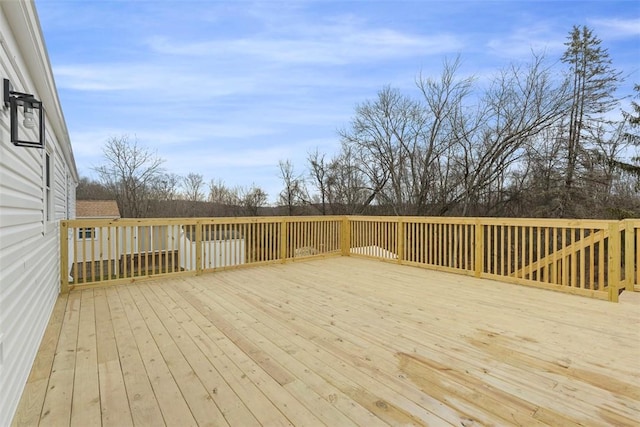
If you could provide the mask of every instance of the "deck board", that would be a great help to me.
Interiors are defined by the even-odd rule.
[[[55,420],[61,424],[69,424],[70,420],[74,378],[80,307],[80,294],[69,295],[62,327],[51,371],[43,408],[43,421],[48,422]]]
[[[24,394],[13,424],[34,424],[38,417],[45,425],[310,425],[346,426],[419,425],[637,425],[640,414],[640,294],[623,293],[620,304],[349,256],[225,271],[194,277],[156,280],[135,284],[73,291],[68,297],[60,297]],[[52,366],[47,379],[42,367]]]
[[[197,424],[186,401],[183,397],[179,387],[176,383],[168,366],[156,343],[154,338],[137,308],[128,288],[119,286],[118,292],[135,341],[155,395],[159,407],[163,415],[164,422],[169,425],[176,425],[193,426]]]
[[[34,362],[19,404],[19,407],[12,421],[12,425],[17,426],[29,426],[38,425],[43,413],[43,406],[47,390],[52,367],[55,356],[55,351],[59,341],[68,298],[68,293],[59,297],[57,300]]]
[[[147,300],[140,287],[129,287],[129,291],[135,303],[150,331],[173,377],[181,391],[198,425],[209,425],[211,419],[221,419],[219,410],[211,396],[206,383],[208,371],[215,371],[210,368],[202,368],[198,361],[203,359],[201,353],[193,351],[191,346],[181,347],[184,342],[171,335],[170,330],[172,323],[167,326],[155,311],[153,305]],[[172,321],[169,317],[166,322]]]
[[[73,387],[74,395],[71,410],[71,425],[80,427],[101,424],[100,397],[97,358],[97,349],[94,298],[93,291],[81,291],[73,295],[81,294],[81,311],[80,311],[74,383]]]
[[[98,368],[101,416],[103,426],[120,426],[124,427],[134,425],[125,386],[124,377],[117,346],[112,315],[108,303],[105,289],[95,289],[94,294],[94,306],[96,321],[97,358]]]

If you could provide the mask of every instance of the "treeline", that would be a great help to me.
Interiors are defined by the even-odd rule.
[[[636,217],[640,214],[640,161],[638,157],[640,106],[633,100],[632,111],[620,111],[620,100],[615,96],[622,74],[613,68],[607,51],[588,27],[574,27],[568,36],[564,55],[551,66],[544,57],[533,54],[529,64],[514,64],[498,72],[488,83],[460,74],[460,59],[445,62],[440,77],[418,75],[414,92],[408,93],[385,86],[376,97],[357,106],[350,124],[339,131],[341,150],[334,155],[317,150],[309,155],[300,174],[288,159],[279,163],[282,188],[275,207],[268,207],[266,192],[258,187],[228,187],[221,181],[205,183],[202,175],[193,173],[183,177],[163,171],[163,161],[125,137],[109,139],[104,148],[105,165],[97,168],[99,183],[84,179],[78,189],[78,198],[117,198],[122,217],[344,214],[615,218]],[[635,100],[640,92],[640,86],[635,85]]]
[[[265,215],[259,210],[267,205],[267,193],[257,186],[243,187],[226,187],[223,182],[212,181],[206,186],[203,175],[194,173],[183,176],[168,172],[162,166],[165,161],[152,152],[126,136],[110,138],[103,147],[104,164],[94,169],[98,176],[98,180],[82,177],[76,190],[77,200],[116,200],[122,217],[133,218],[156,217],[236,216],[248,216]]]
[[[481,84],[472,77],[459,76],[460,60],[446,62],[439,78],[419,75],[413,94],[389,87],[380,90],[377,97],[357,106],[351,123],[339,132],[342,144],[340,153],[332,157],[319,151],[308,156],[307,171],[291,181],[286,179],[281,202],[290,206],[311,199],[321,204],[323,212],[334,213],[334,205],[350,213],[375,213],[405,215],[619,218],[640,214],[638,143],[639,107],[632,102],[633,111],[620,113],[620,99],[616,99],[616,90],[621,80],[600,40],[586,27],[574,27],[568,38],[563,56],[551,66],[540,56],[533,55],[529,64],[510,66],[496,74],[488,84]],[[282,162],[283,178],[294,176],[290,163]]]

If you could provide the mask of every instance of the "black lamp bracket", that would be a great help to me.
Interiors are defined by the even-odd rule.
[[[40,148],[44,148],[45,129],[44,118],[44,110],[42,102],[36,99],[33,94],[14,91],[12,87],[11,82],[7,79],[3,79],[4,98],[3,96],[4,108],[10,108],[11,136],[11,141],[17,146]],[[37,136],[36,140],[24,139],[19,133],[20,124],[18,120],[18,106],[23,107],[26,114],[27,110],[37,110],[39,119],[37,129]]]

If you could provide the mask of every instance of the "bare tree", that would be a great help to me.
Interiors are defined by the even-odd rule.
[[[280,177],[283,183],[283,189],[279,195],[279,203],[287,207],[288,215],[293,215],[295,206],[299,206],[308,203],[309,198],[308,196],[303,177],[295,173],[293,165],[290,160],[280,160],[279,165]]]
[[[212,179],[209,184],[209,201],[217,205],[228,205],[228,206],[240,204],[240,192],[239,188],[228,188],[222,180],[216,180],[218,181]]]
[[[378,94],[377,99],[366,101],[358,106],[349,128],[339,131],[342,143],[350,146],[357,157],[359,166],[367,178],[370,188],[369,204],[376,199],[381,203],[391,206],[397,215],[403,213],[406,200],[406,175],[409,158],[404,147],[416,138],[416,128],[420,119],[419,105],[396,89],[385,87]]]
[[[160,174],[153,184],[153,192],[154,198],[160,201],[165,201],[176,200],[178,193],[178,188],[183,178],[174,173],[164,173]]]
[[[138,145],[137,141],[130,141],[127,135],[108,139],[103,148],[104,165],[95,168],[102,183],[114,193],[123,217],[143,217],[147,215],[152,187],[163,172],[162,165],[164,161],[153,152]]]
[[[381,213],[408,214],[466,215],[607,216],[606,209],[584,211],[579,206],[606,205],[609,201],[621,204],[622,194],[629,194],[629,180],[640,175],[637,158],[625,160],[631,145],[640,145],[637,133],[626,125],[640,122],[638,103],[632,103],[636,115],[627,114],[624,121],[606,121],[603,115],[618,103],[612,94],[621,75],[611,68],[607,53],[588,29],[575,27],[562,62],[570,65],[572,79],[557,79],[557,68],[550,67],[543,56],[534,54],[528,64],[513,64],[497,73],[483,92],[475,96],[474,78],[457,78],[460,61],[445,62],[442,74],[435,79],[419,75],[416,81],[420,96],[415,98],[389,87],[383,88],[376,98],[357,105],[351,123],[339,133],[342,144],[341,153],[329,162],[317,150],[308,157],[309,174],[324,214],[330,205],[332,212],[361,213],[366,210]],[[624,202],[624,215],[636,204]]]
[[[458,116],[452,127],[458,153],[456,157],[458,171],[461,182],[459,199],[462,204],[461,215],[477,215],[485,213],[497,204],[502,203],[500,195],[510,175],[512,166],[521,159],[528,144],[532,143],[538,134],[556,124],[564,112],[567,104],[566,86],[556,84],[551,77],[551,70],[545,66],[542,57],[534,55],[532,63],[525,67],[513,65],[499,73],[482,99],[479,107],[474,115]],[[483,205],[485,212],[477,210]]]
[[[415,80],[422,99],[416,100],[390,87],[383,88],[375,100],[366,102],[358,106],[350,127],[340,132],[343,144],[352,150],[368,183],[370,194],[366,203],[376,200],[379,205],[389,206],[394,214],[421,215],[437,211],[451,192],[448,158],[454,139],[452,126],[457,124],[455,120],[463,115],[463,102],[470,92],[473,79],[469,78],[459,79],[456,75],[460,65],[459,58],[452,62],[446,61],[441,76],[435,80],[421,75]]]
[[[544,217],[554,217],[560,214],[562,194],[564,162],[565,141],[562,135],[564,123],[560,122],[556,125],[544,130],[538,135],[526,146],[521,168],[524,172],[521,198],[522,202],[521,210],[515,212],[515,216]]]
[[[341,151],[336,157],[332,159],[328,166],[327,185],[327,197],[332,210],[335,214],[362,214],[373,198],[374,194],[371,190],[359,161],[355,156],[353,151],[353,147],[347,144],[343,144]]]
[[[195,173],[190,173],[182,179],[182,186],[186,200],[193,202],[203,201],[204,197],[204,193],[202,192],[202,188],[204,184],[204,179],[202,175]]]
[[[426,120],[416,145],[412,150],[411,162],[412,192],[412,204],[416,205],[415,214],[444,214],[454,192],[455,183],[452,179],[451,159],[454,155],[455,131],[453,127],[457,125],[460,119],[469,114],[465,109],[465,102],[472,92],[474,77],[459,78],[460,58],[458,57],[453,61],[445,61],[441,75],[438,79],[425,78],[421,73],[416,83],[423,97],[423,107]]]
[[[240,203],[244,210],[244,214],[248,216],[258,216],[260,208],[266,205],[267,200],[268,196],[266,192],[259,187],[254,184],[252,186],[246,189],[241,190],[240,195]]]
[[[310,178],[314,186],[318,190],[321,206],[321,211],[322,215],[327,215],[327,204],[328,200],[329,184],[328,180],[329,176],[328,165],[325,160],[325,154],[320,154],[317,148],[316,148],[315,152],[309,154],[307,158],[310,170]]]

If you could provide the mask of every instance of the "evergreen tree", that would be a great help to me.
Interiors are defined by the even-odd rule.
[[[624,119],[627,120],[631,128],[631,130],[624,135],[630,143],[636,146],[640,145],[640,135],[638,132],[640,129],[640,104],[632,100],[631,105],[633,110],[631,113],[627,112],[623,112]],[[617,161],[619,160],[614,161],[615,165],[620,169],[634,176],[639,183],[640,181],[640,156],[631,157],[631,162]],[[640,84],[636,84],[634,87],[636,94],[635,98],[640,100]],[[636,189],[640,186],[637,184]]]
[[[567,153],[566,164],[564,210],[569,206],[574,189],[577,171],[581,154],[585,153],[585,149],[590,133],[605,121],[604,114],[612,110],[618,102],[614,95],[617,85],[620,81],[620,73],[613,69],[611,63],[607,49],[601,47],[601,40],[597,38],[587,26],[574,26],[565,44],[567,48],[561,59],[562,62],[569,65],[569,83],[571,87],[571,95],[568,122]]]
[[[640,104],[632,100],[631,105],[633,110],[631,113],[627,112],[624,112],[623,115],[628,121],[631,126],[636,130],[634,133],[628,133],[627,135],[635,146],[640,144],[640,136],[637,131],[640,127]],[[636,93],[635,98],[640,100],[640,84],[634,84],[634,90]]]

